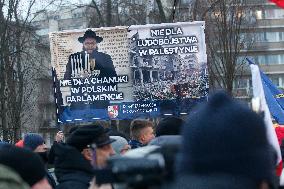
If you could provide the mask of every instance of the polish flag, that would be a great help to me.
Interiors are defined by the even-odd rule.
[[[255,99],[259,99],[260,101],[260,107],[262,112],[264,112],[264,121],[266,125],[267,136],[270,143],[274,148],[276,151],[277,155],[277,159],[276,172],[277,176],[280,176],[282,172],[282,165],[283,165],[280,147],[276,133],[275,129],[272,122],[270,110],[269,110],[266,99],[266,95],[264,91],[264,87],[267,87],[263,77],[265,75],[261,73],[258,66],[254,64],[248,59],[247,60],[250,64],[250,65],[252,76],[253,95]]]

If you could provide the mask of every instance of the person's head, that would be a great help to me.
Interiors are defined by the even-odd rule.
[[[120,136],[110,136],[111,139],[115,139],[116,141],[111,144],[113,148],[116,153],[116,154],[120,154],[122,155],[126,153],[130,148],[129,144],[128,146],[128,141],[124,138]]]
[[[45,152],[47,151],[47,147],[44,140],[42,136],[36,133],[29,133],[24,136],[24,147],[29,149],[35,152]]]
[[[92,53],[94,49],[95,50],[97,47],[97,43],[95,39],[93,38],[88,37],[88,38],[85,39],[83,43],[83,49],[89,53]]]
[[[184,123],[184,121],[182,119],[177,117],[171,116],[172,117],[168,117],[161,119],[156,128],[156,137],[164,135],[180,135],[181,129],[182,131],[182,127]]]
[[[93,53],[91,52],[94,52],[92,51],[97,49],[97,44],[101,42],[104,39],[101,37],[96,35],[96,33],[90,29],[85,32],[84,36],[78,38],[78,41],[83,44],[83,50],[88,52],[89,53]]]
[[[74,147],[79,151],[81,152],[84,158],[92,163],[93,166],[97,166],[100,167],[104,166],[107,159],[109,157],[115,154],[115,153],[111,145],[111,143],[115,141],[116,140],[110,139],[106,129],[100,125],[88,125],[86,126],[78,127],[78,129],[73,132],[69,137],[66,142],[69,145]]]
[[[51,189],[51,187],[45,177],[46,174],[44,165],[40,157],[31,151],[27,149],[23,148],[19,148],[15,146],[7,144],[8,145],[2,145],[0,148],[0,164],[2,164],[10,168],[20,175],[23,180],[32,188],[30,189]]]
[[[153,127],[153,123],[151,121],[139,119],[138,119],[131,121],[130,130],[130,134],[132,139],[140,142],[144,145],[148,144],[154,137],[155,139]]]
[[[208,102],[200,106],[195,113],[190,115],[184,126],[181,158],[178,164],[178,169],[181,174],[194,175],[203,175],[222,174],[231,175],[237,177],[244,177],[260,184],[264,181],[272,181],[275,173],[275,153],[268,142],[264,121],[261,117],[246,106],[233,99],[225,93],[220,92],[209,98]]]

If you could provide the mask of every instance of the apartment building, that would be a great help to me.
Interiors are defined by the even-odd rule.
[[[276,86],[284,90],[284,9],[279,8],[274,4],[264,0],[251,0],[255,5],[256,9],[254,13],[257,20],[257,24],[254,30],[253,48],[243,53],[254,62],[259,65],[261,70],[269,76],[269,77]],[[252,84],[250,76],[250,71],[246,70],[239,78],[235,80],[234,85],[234,94],[241,98],[250,98],[252,95]],[[241,60],[246,56],[244,55],[239,59]]]

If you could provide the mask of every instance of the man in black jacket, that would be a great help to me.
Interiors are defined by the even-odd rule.
[[[68,80],[72,77],[76,77],[88,74],[90,74],[95,73],[93,72],[99,73],[98,77],[113,77],[117,76],[111,57],[108,54],[100,52],[98,50],[97,44],[103,41],[103,37],[97,36],[95,32],[90,29],[85,32],[84,36],[78,38],[78,41],[83,44],[83,51],[72,54],[69,56],[69,60],[67,65],[66,66],[66,71],[64,77],[65,81],[67,78]]]
[[[81,52],[77,52],[69,56],[68,62],[66,66],[66,71],[64,75],[64,80],[70,80],[73,78],[93,78],[95,77],[99,79],[108,78],[112,78],[117,76],[113,63],[111,56],[105,53],[98,51],[97,44],[103,41],[102,37],[96,35],[96,33],[90,29],[85,32],[83,36],[78,38],[78,41],[83,44],[83,48]],[[99,99],[101,100],[97,100],[90,102],[91,108],[102,109],[106,109],[109,105],[109,100],[103,100]],[[99,92],[96,90],[89,92],[86,91],[84,92],[80,90],[76,92],[71,91],[71,96],[82,96],[91,95],[89,96],[100,94],[106,94],[110,92],[104,91]],[[115,87],[116,83],[93,83],[89,84],[83,84],[84,87],[92,87],[95,89],[99,88],[100,89],[105,87],[106,88],[110,86]],[[78,109],[82,109],[86,108],[86,103],[79,101],[77,102],[72,102],[71,105],[72,110]],[[78,88],[83,87],[74,84],[73,83],[72,88]]]
[[[106,130],[102,126],[98,125],[89,125],[80,127],[71,134],[71,136],[67,139],[66,144],[61,143],[61,144],[56,145],[54,150],[55,156],[55,174],[57,178],[58,183],[56,189],[89,189],[90,183],[94,176],[94,168],[98,168],[104,166],[108,157],[115,154],[113,149],[110,144],[116,140],[114,140],[109,138]]]

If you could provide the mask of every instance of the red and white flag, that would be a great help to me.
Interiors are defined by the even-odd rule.
[[[266,100],[261,76],[260,71],[258,66],[254,64],[250,64],[250,65],[252,76],[253,95],[255,99],[259,99],[260,101],[260,111],[264,112],[264,121],[266,126],[267,136],[270,143],[274,148],[276,150],[277,156],[277,170],[276,175],[280,176],[282,172],[282,159],[280,147],[275,130],[272,121],[271,116]]]

